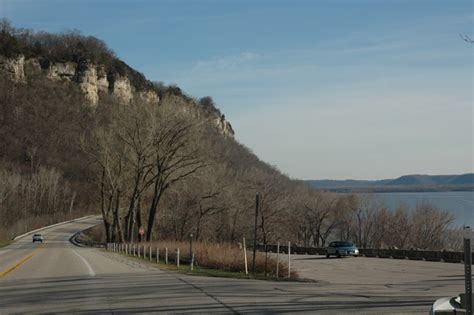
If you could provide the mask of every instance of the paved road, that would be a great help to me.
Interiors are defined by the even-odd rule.
[[[354,264],[351,268],[357,266],[357,262],[363,263],[364,259],[346,260],[334,260],[334,264],[311,257],[296,257],[294,264],[302,268],[302,275],[313,278],[318,281],[305,283],[239,280],[191,276],[166,272],[149,265],[98,249],[75,247],[67,240],[75,232],[97,224],[98,220],[93,217],[76,222],[68,223],[42,232],[46,239],[46,244],[32,244],[30,236],[24,238],[0,251],[0,314],[21,313],[225,313],[304,313],[337,314],[357,313],[362,314],[426,314],[435,298],[459,292],[458,285],[460,275],[458,265],[444,278],[439,278],[434,275],[432,285],[428,278],[422,281],[424,285],[411,287],[385,285],[386,279],[377,280],[381,283],[374,284],[369,280],[357,278],[357,269],[346,277],[342,277],[347,262]],[[388,279],[399,279],[403,271],[387,276],[383,270],[379,273]],[[325,270],[311,267],[323,262],[327,265]],[[452,287],[444,284],[452,282]]]

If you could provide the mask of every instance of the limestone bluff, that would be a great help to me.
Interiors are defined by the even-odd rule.
[[[69,81],[77,84],[88,103],[92,106],[97,106],[101,98],[107,94],[112,96],[121,104],[127,104],[133,101],[140,101],[155,106],[159,106],[160,102],[160,98],[157,92],[153,89],[150,81],[146,80],[148,86],[134,84],[127,73],[123,74],[107,72],[104,65],[92,63],[86,60],[82,60],[79,62],[68,61],[64,62],[54,62],[39,57],[27,58],[23,55],[19,55],[14,57],[8,57],[0,55],[0,72],[5,75],[18,84],[22,84],[26,83],[29,77],[38,76],[44,76],[44,79],[59,81]],[[234,131],[231,125],[217,109],[213,111],[202,115],[204,119],[209,121],[222,135],[232,137],[234,136]],[[197,106],[192,100],[187,99],[188,106]],[[185,107],[180,109],[186,111]],[[132,70],[135,74],[139,73]]]

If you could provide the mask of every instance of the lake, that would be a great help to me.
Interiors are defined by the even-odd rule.
[[[474,191],[462,192],[454,191],[452,192],[410,192],[378,193],[372,194],[377,198],[383,201],[389,209],[394,210],[400,205],[403,204],[407,205],[413,208],[418,203],[426,201],[439,208],[452,213],[455,219],[453,225],[458,226],[468,225],[474,227]]]

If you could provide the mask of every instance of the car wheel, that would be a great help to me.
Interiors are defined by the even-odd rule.
[[[329,252],[326,252],[326,258],[330,258],[330,256]]]

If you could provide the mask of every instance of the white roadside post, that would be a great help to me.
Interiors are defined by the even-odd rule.
[[[288,242],[288,278],[292,277],[291,276],[291,242]]]
[[[159,261],[159,247],[157,247],[156,250],[156,262],[158,265]]]
[[[152,248],[150,244],[149,249],[149,261],[152,261]]]
[[[194,263],[194,259],[193,244],[193,234],[190,234],[190,248],[189,252],[190,258],[189,257],[190,261],[190,270],[193,271],[194,265],[193,267]]]
[[[179,248],[177,248],[176,253],[176,264],[177,268],[179,268],[180,260],[180,252]]]
[[[246,247],[245,236],[243,239],[243,244],[244,258],[245,270],[245,274],[248,275],[248,265],[247,256]]]
[[[168,248],[165,248],[165,264],[168,264]]]
[[[279,274],[279,254],[280,248],[280,244],[278,241],[277,246],[277,250],[276,265],[276,277],[278,280]]]

